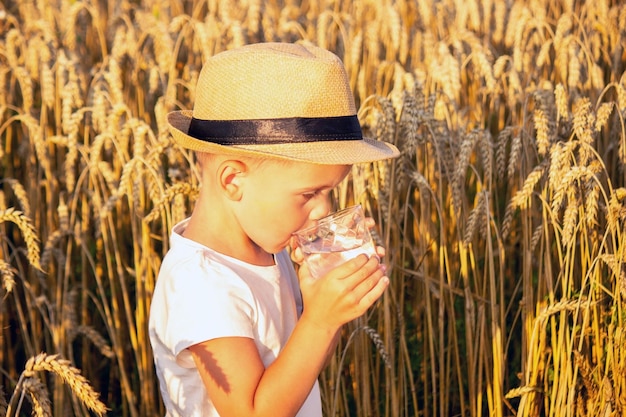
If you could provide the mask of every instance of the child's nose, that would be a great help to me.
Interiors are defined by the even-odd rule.
[[[320,196],[315,206],[311,212],[309,216],[311,220],[317,220],[322,218],[329,214],[331,209],[331,204],[329,196]]]

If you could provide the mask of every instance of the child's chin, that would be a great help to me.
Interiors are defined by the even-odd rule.
[[[279,253],[285,249],[289,244],[287,241],[286,243],[282,243],[284,244],[273,246],[275,247],[267,248],[266,250],[268,253],[275,254]]]

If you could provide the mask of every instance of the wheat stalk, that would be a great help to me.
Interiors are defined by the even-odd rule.
[[[555,214],[558,213],[566,197],[568,197],[568,203],[576,204],[573,192],[574,190],[573,186],[578,186],[579,183],[587,184],[589,181],[594,181],[596,174],[602,169],[602,164],[596,161],[586,166],[576,166],[570,167],[560,179],[553,193],[551,205],[552,209]],[[590,214],[594,214],[596,210],[591,207]]]
[[[623,299],[626,299],[626,259],[622,259],[614,254],[599,254],[599,259],[607,265],[611,271],[616,281],[617,287]]]
[[[530,199],[536,186],[544,176],[547,167],[545,162],[535,167],[525,180],[521,189],[517,191],[517,192],[511,200],[512,208],[518,208],[525,209],[530,206]]]
[[[88,340],[96,346],[102,355],[108,358],[114,358],[115,354],[109,344],[101,334],[95,329],[91,326],[84,325],[80,325],[74,328],[73,336],[81,335],[85,336]]]
[[[22,380],[22,389],[28,393],[28,397],[33,407],[33,415],[37,417],[51,417],[53,416],[48,392],[45,386],[38,378],[31,376],[32,377],[27,377]]]
[[[556,110],[557,110],[557,122],[562,119],[566,121],[570,119],[568,104],[568,96],[562,83],[558,83],[554,90]]]
[[[43,104],[48,107],[53,107],[55,102],[55,86],[54,75],[52,69],[48,66],[48,62],[47,62],[42,59],[40,66],[41,66],[41,79],[40,83],[42,103]]]
[[[38,164],[41,165],[45,173],[45,177],[50,180],[52,180],[56,177],[52,174],[52,168],[51,168],[49,151],[44,139],[44,132],[38,121],[30,114],[22,114],[15,117],[16,120],[20,120],[24,125],[28,127],[29,136],[34,146]]]
[[[530,249],[532,253],[536,248],[536,247],[540,240],[543,235],[544,227],[543,225],[539,225],[532,234],[530,242]]]
[[[191,199],[195,199],[199,192],[198,186],[193,185],[185,182],[181,182],[173,185],[167,188],[160,199],[150,213],[144,217],[144,221],[148,223],[156,219],[158,215],[172,200],[175,196],[180,195],[187,196]]]
[[[522,151],[522,141],[521,134],[516,134],[511,141],[511,148],[509,154],[509,161],[507,167],[507,177],[509,180],[513,178],[518,168],[519,161],[521,157]]]
[[[38,242],[39,240],[34,227],[32,224],[31,220],[20,211],[13,208],[9,208],[4,210],[0,210],[0,224],[6,221],[10,221],[17,225],[22,234],[27,247],[27,258],[32,266],[38,270],[42,270],[40,263],[40,250],[38,246]]]
[[[592,179],[585,182],[585,191],[584,189],[585,201],[584,203],[585,207],[585,222],[588,228],[592,228],[598,224],[598,208],[601,189],[600,185]]]
[[[5,393],[2,386],[0,386],[0,417],[5,417],[7,414],[8,404],[6,398]]]
[[[59,355],[50,355],[43,353],[31,358],[26,363],[24,372],[26,376],[32,376],[35,372],[44,371],[53,373],[60,377],[86,406],[97,414],[101,416],[105,414],[107,409],[103,403],[99,400],[99,396],[93,389],[89,383],[77,368],[73,367],[68,360],[59,358]]]
[[[0,277],[2,280],[2,285],[6,292],[6,293],[10,293],[13,289],[15,285],[15,280],[14,278],[17,271],[8,263],[2,259],[0,259]]]
[[[395,4],[388,4],[386,8],[384,6],[382,15],[383,17],[383,21],[388,24],[388,30],[389,38],[386,44],[388,49],[390,49],[393,53],[394,56],[400,48],[402,28],[402,20],[399,14]]]
[[[598,390],[598,385],[595,381],[593,377],[591,368],[587,359],[587,358],[575,350],[573,352],[575,365],[577,366],[584,385],[587,390],[589,397],[596,397]]]
[[[374,344],[383,361],[388,369],[391,369],[391,364],[389,354],[386,349],[383,341],[381,337],[378,332],[374,329],[368,326],[363,326],[361,329],[369,336],[371,340]]]
[[[31,78],[27,70],[24,67],[18,66],[11,69],[20,86],[22,99],[22,105],[25,114],[30,114],[32,110],[33,104],[33,83]]]
[[[579,50],[578,45],[574,42],[570,42],[567,49],[567,53],[568,55],[567,60],[568,64],[567,71],[568,76],[567,79],[568,87],[571,89],[578,88],[580,81],[580,69],[581,65],[578,56]]]
[[[572,188],[568,187],[566,192],[567,198],[567,202],[563,216],[561,235],[561,239],[564,246],[568,244],[575,236],[574,232],[578,226],[578,215],[579,205],[578,193]]]
[[[601,129],[607,122],[610,116],[615,105],[614,103],[602,103],[596,112],[595,131],[599,132]]]
[[[586,96],[575,101],[573,108],[574,117],[573,118],[573,126],[574,132],[580,143],[578,161],[579,165],[587,165],[591,159],[594,139],[593,135],[595,122],[595,115],[592,110],[592,106],[590,101]]]
[[[564,299],[549,305],[540,310],[538,314],[536,319],[538,322],[542,322],[552,315],[565,311],[573,311],[587,308],[593,304],[589,300],[581,299]]]
[[[536,66],[540,68],[546,65],[552,64],[549,62],[550,56],[550,52],[553,46],[553,42],[549,41],[543,44],[536,58]]]
[[[507,126],[499,132],[496,141],[496,151],[495,159],[496,167],[496,172],[499,178],[505,178],[506,172],[506,163],[507,147],[512,136],[513,136],[514,128],[510,126]]]
[[[0,180],[0,183],[7,183],[12,189],[14,194],[18,201],[22,211],[26,217],[31,217],[31,209],[27,193],[24,187],[18,180],[6,178],[7,179]]]
[[[136,167],[141,162],[139,158],[133,158],[124,165],[122,171],[118,187],[113,192],[105,204],[100,210],[100,218],[103,219],[109,214],[117,202],[127,193],[130,188],[132,174]]]
[[[548,177],[548,183],[553,192],[557,191],[561,183],[562,178],[568,170],[570,165],[570,160],[572,157],[572,150],[575,146],[574,141],[564,142],[556,142],[550,149],[550,163]]]
[[[481,230],[481,234],[484,234],[484,229],[488,216],[487,195],[487,191],[483,190],[477,194],[475,206],[470,213],[466,227],[465,235],[463,241],[466,246],[470,244],[476,230]]]
[[[542,109],[535,109],[533,115],[534,124],[536,133],[536,140],[538,152],[539,156],[545,156],[548,149],[550,145],[550,134],[548,124],[548,120],[547,116]]]
[[[516,73],[520,73],[524,71],[523,59],[525,42],[525,35],[527,27],[533,17],[529,9],[523,5],[519,4],[519,7],[514,7],[511,13],[511,19],[514,19],[515,24],[509,25],[507,29],[507,35],[505,35],[505,43],[510,46],[513,46],[513,52],[512,56],[513,60],[513,67]]]
[[[452,197],[453,205],[458,214],[462,212],[462,197],[464,194],[463,190],[466,176],[467,169],[469,165],[470,157],[478,136],[477,131],[473,131],[468,134],[462,136],[459,153],[456,162],[456,168],[454,173],[452,186],[453,188]]]
[[[530,393],[540,393],[544,391],[538,386],[523,386],[525,387],[520,387],[509,390],[505,396],[508,399],[520,397],[524,396]]]

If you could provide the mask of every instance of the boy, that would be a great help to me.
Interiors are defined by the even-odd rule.
[[[362,315],[382,294],[389,282],[376,257],[358,256],[318,279],[312,279],[304,265],[298,279],[286,249],[294,232],[315,222],[330,211],[329,194],[347,175],[352,164],[397,157],[399,150],[390,144],[363,138],[346,74],[338,57],[318,47],[277,43],[261,43],[217,54],[206,62],[199,77],[193,111],[172,112],[167,118],[174,138],[181,146],[196,151],[203,186],[191,216],[173,228],[170,250],[164,259],[152,299],[149,329],[156,367],[168,416],[275,417],[288,416],[321,417],[321,402],[317,380],[342,325]]]

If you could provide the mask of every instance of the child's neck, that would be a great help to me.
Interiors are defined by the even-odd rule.
[[[250,240],[241,228],[240,225],[233,222],[232,217],[221,215],[219,210],[208,210],[205,205],[203,209],[199,209],[204,205],[197,205],[183,234],[183,236],[220,253],[251,264],[261,266],[270,266],[275,264],[273,255],[267,252]]]

